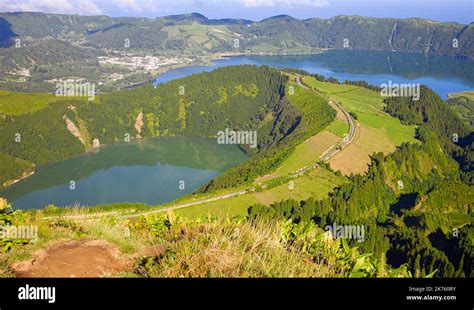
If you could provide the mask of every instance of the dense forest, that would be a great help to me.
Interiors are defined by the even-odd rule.
[[[441,141],[444,148],[460,165],[462,173],[462,179],[466,182],[470,184],[474,183],[473,166],[474,156],[472,151],[474,146],[474,135],[470,126],[460,120],[454,111],[449,107],[448,103],[444,102],[440,97],[426,86],[422,86],[421,91],[420,100],[416,101],[408,97],[390,97],[385,100],[386,105],[385,110],[393,116],[398,117],[404,124],[414,124],[418,125],[425,124],[429,129],[433,130]]]

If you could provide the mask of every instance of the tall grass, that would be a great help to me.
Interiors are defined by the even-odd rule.
[[[216,220],[203,223],[182,223],[178,225],[174,225],[162,235],[162,246],[156,255],[144,258],[138,262],[135,271],[139,275],[147,277],[333,277],[339,275],[327,265],[315,263],[300,249],[287,245],[281,237],[281,229],[275,224],[261,221],[257,222],[224,220]]]

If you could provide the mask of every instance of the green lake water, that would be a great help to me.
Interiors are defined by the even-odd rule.
[[[148,204],[158,204],[170,201],[192,192],[222,172],[246,160],[247,156],[235,145],[218,145],[216,139],[177,137],[152,139],[103,147],[98,152],[84,155],[65,161],[39,168],[34,175],[2,191],[0,195],[11,201],[16,209],[41,208],[51,203],[61,207],[77,205],[86,206],[119,202],[142,202]]]

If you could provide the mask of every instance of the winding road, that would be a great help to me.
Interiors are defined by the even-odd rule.
[[[337,148],[322,158],[322,161],[326,161],[333,157],[336,154],[350,143],[351,143],[355,135],[355,128],[354,121],[350,114],[345,110],[344,110],[340,104],[330,98],[328,98],[328,102],[331,106],[335,106],[336,107],[343,112],[350,127],[349,133],[343,140],[342,144]],[[302,83],[300,77],[296,75],[296,80],[299,86],[303,88],[308,89],[312,91],[316,91],[315,90]],[[322,95],[319,91],[318,94]]]

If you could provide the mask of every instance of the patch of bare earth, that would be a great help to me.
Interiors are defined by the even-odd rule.
[[[137,117],[135,122],[135,126],[134,126],[137,133],[135,137],[139,139],[143,137],[141,135],[143,124],[144,124],[143,119],[143,114],[144,113],[140,112]]]
[[[370,161],[369,152],[366,151],[363,146],[363,141],[360,141],[365,138],[362,134],[364,130],[360,127],[356,127],[355,135],[351,143],[346,147],[332,157],[329,161],[331,168],[336,171],[340,170],[342,174],[347,176],[351,174],[363,174],[367,172]]]
[[[33,258],[29,260],[14,264],[11,267],[18,277],[103,277],[111,276],[120,272],[129,270],[131,266],[131,261],[122,256],[117,248],[102,240],[95,240],[91,241],[85,240],[67,240],[57,242],[33,254]]]
[[[342,174],[346,175],[355,174],[363,174],[367,172],[370,161],[370,155],[374,153],[381,152],[386,154],[395,150],[395,145],[392,143],[383,130],[377,129],[361,124],[357,124],[355,135],[352,142],[333,157],[329,161],[331,168],[335,170],[340,170]]]
[[[65,115],[63,117],[64,121],[65,120],[67,127],[68,131],[77,138],[78,138],[80,142],[84,145],[86,145],[86,143],[83,137],[82,136],[80,131],[76,125]]]

